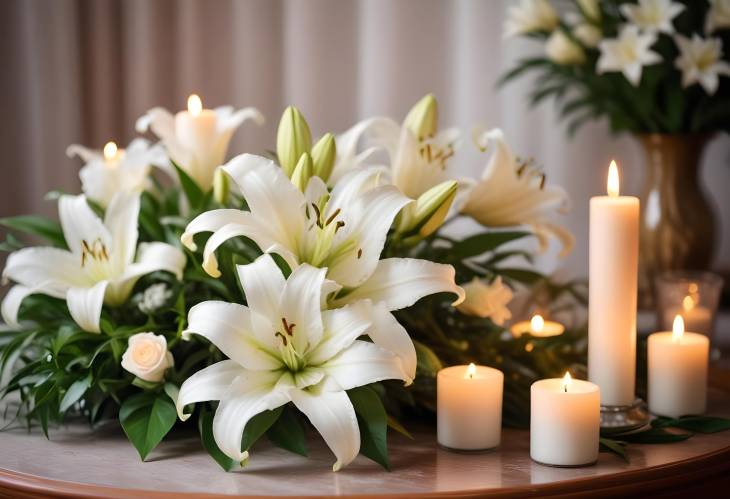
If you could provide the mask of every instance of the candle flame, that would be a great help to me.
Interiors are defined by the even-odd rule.
[[[685,311],[689,311],[694,308],[695,304],[695,302],[693,298],[689,295],[688,295],[686,296],[685,296],[682,302],[682,306]]]
[[[617,167],[615,160],[612,160],[609,167],[607,183],[607,192],[610,197],[619,197],[619,175]]]
[[[689,284],[688,289],[689,293],[694,294],[696,294],[698,291],[698,284],[694,282]]]
[[[464,377],[472,380],[476,372],[476,367],[474,363],[470,363],[466,371],[466,376]]]
[[[108,141],[103,148],[103,155],[105,160],[109,161],[115,158],[117,154],[118,149],[117,145],[112,141]]]
[[[542,316],[538,314],[537,314],[532,317],[532,318],[530,322],[530,326],[532,331],[537,332],[542,332],[542,331],[544,327],[544,320]]]
[[[568,393],[568,388],[570,385],[572,381],[572,379],[568,371],[566,373],[562,380],[562,387],[564,391],[564,392]]]
[[[672,341],[676,343],[680,342],[684,333],[684,321],[681,315],[676,315],[673,322],[672,333]]]
[[[194,116],[199,115],[202,111],[203,108],[201,98],[196,94],[191,94],[188,98],[187,102],[188,112]]]

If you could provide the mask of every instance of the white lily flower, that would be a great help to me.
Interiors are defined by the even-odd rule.
[[[730,76],[730,64],[722,59],[722,42],[720,38],[704,39],[694,33],[691,40],[681,35],[676,35],[675,40],[680,51],[680,55],[675,62],[675,66],[682,71],[682,86],[687,87],[699,83],[708,95],[712,95],[717,91],[720,75]]]
[[[238,274],[249,306],[217,301],[202,302],[190,309],[187,334],[194,333],[206,337],[231,359],[212,365],[192,375],[181,387],[176,405],[180,418],[184,420],[189,416],[182,412],[187,404],[210,400],[220,400],[213,422],[213,434],[219,448],[232,459],[241,462],[247,459],[249,453],[241,448],[242,435],[249,420],[261,412],[274,409],[291,402],[306,415],[336,456],[334,471],[350,463],[359,453],[360,435],[355,411],[345,391],[360,386],[387,379],[398,379],[410,384],[412,378],[396,355],[378,344],[356,339],[371,332],[377,315],[371,313],[372,305],[368,302],[361,302],[338,309],[321,311],[320,304],[329,289],[325,277],[326,269],[318,269],[306,264],[298,267],[286,280],[270,255],[262,255],[253,264],[238,266]]]
[[[516,158],[506,142],[502,130],[494,129],[478,135],[477,144],[481,150],[493,149],[481,179],[470,192],[468,198],[461,211],[488,227],[500,227],[528,225],[536,235],[543,250],[547,245],[547,237],[551,235],[557,237],[563,244],[562,256],[569,253],[575,241],[571,233],[564,228],[548,221],[551,212],[562,210],[566,207],[568,200],[567,194],[559,187],[545,185],[545,176],[529,161],[521,161]]]
[[[40,247],[24,248],[9,255],[2,277],[19,283],[11,289],[2,304],[2,315],[6,322],[16,325],[18,311],[25,296],[38,293],[66,300],[70,314],[81,328],[90,332],[100,332],[99,324],[102,305],[119,306],[126,301],[139,277],[155,271],[168,271],[181,278],[186,259],[181,250],[168,244],[158,242],[137,244],[138,232],[139,195],[119,194],[111,200],[103,221],[91,210],[84,196],[62,196],[59,200],[59,213],[65,239],[70,251],[52,247]]]
[[[214,250],[228,239],[239,236],[249,237],[266,253],[278,253],[293,269],[303,264],[327,269],[330,305],[340,306],[357,300],[368,299],[385,307],[378,322],[384,332],[378,342],[394,341],[403,334],[392,331],[403,329],[387,311],[408,307],[422,297],[439,292],[451,292],[458,296],[457,302],[463,298],[463,290],[454,283],[454,267],[423,260],[400,258],[379,259],[389,230],[396,215],[409,200],[392,185],[378,185],[378,171],[368,169],[350,173],[338,182],[330,194],[319,177],[312,177],[304,193],[294,186],[281,169],[268,159],[244,153],[221,167],[239,187],[251,211],[231,209],[214,210],[201,214],[189,224],[181,239],[188,248],[195,249],[193,238],[196,233],[212,231],[203,252],[203,268],[212,276],[220,276]],[[408,369],[415,369],[415,352],[402,343],[398,346],[389,345],[387,349],[398,352]]]
[[[617,39],[606,39],[600,42],[599,46],[601,53],[597,65],[597,73],[620,71],[632,85],[638,86],[641,79],[643,66],[649,65],[661,62],[661,56],[649,48],[657,41],[657,34],[649,32],[641,34],[638,27],[634,25],[625,25],[621,30]]]
[[[705,32],[708,34],[720,29],[726,29],[730,28],[730,0],[710,0],[710,8],[707,14],[705,25]]]
[[[463,286],[466,294],[466,299],[456,308],[462,313],[483,318],[490,318],[497,326],[502,326],[506,320],[511,319],[511,311],[507,308],[507,304],[512,300],[513,294],[510,288],[503,283],[500,275],[491,284],[487,285],[480,279],[476,277],[470,282]]]
[[[175,176],[164,148],[159,144],[151,145],[149,141],[139,138],[132,141],[126,149],[118,149],[113,142],[108,142],[103,151],[90,149],[77,144],[72,144],[67,148],[66,153],[68,157],[79,156],[85,163],[79,174],[82,185],[82,190],[87,197],[106,209],[113,196],[118,192],[127,193],[139,193],[149,188],[151,184],[149,177],[152,166],[158,167],[174,178]]]
[[[553,32],[548,39],[545,48],[546,55],[548,59],[560,65],[571,65],[582,64],[586,59],[585,53],[582,47],[559,29]]]
[[[504,29],[504,37],[508,37],[541,31],[550,32],[558,26],[560,20],[556,11],[552,5],[546,0],[521,0],[519,4],[508,8],[507,19]]]
[[[257,109],[250,107],[236,111],[230,106],[219,107],[213,110],[203,109],[199,99],[188,102],[189,110],[178,112],[174,116],[164,108],[158,107],[151,109],[136,121],[136,130],[142,134],[149,129],[162,140],[170,157],[174,161],[205,191],[210,190],[213,184],[215,169],[224,162],[231,136],[238,127],[247,120],[252,120],[260,126],[264,120],[263,116]]]
[[[685,8],[682,4],[668,0],[638,0],[638,5],[628,4],[623,4],[619,7],[621,12],[627,19],[640,28],[648,32],[660,32],[671,34],[675,31],[674,27],[672,23],[673,19],[682,12]]]

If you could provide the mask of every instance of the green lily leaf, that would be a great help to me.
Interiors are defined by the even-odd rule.
[[[358,419],[361,437],[361,453],[379,464],[389,471],[390,467],[387,446],[387,414],[377,393],[371,387],[363,386],[348,391],[347,393],[355,409]]]
[[[308,454],[305,431],[294,409],[286,405],[279,419],[268,429],[267,436],[270,441],[279,447],[289,451],[306,457]]]
[[[670,427],[683,429],[688,431],[700,433],[713,433],[730,430],[730,419],[720,417],[704,416],[686,416],[676,419],[672,419],[663,417],[655,419],[652,423],[652,427],[659,428]]]
[[[283,406],[272,410],[267,410],[255,416],[248,421],[244,430],[241,447],[245,451],[249,450],[258,439],[267,432],[267,431],[279,418],[283,410]]]
[[[70,408],[74,404],[81,399],[91,385],[92,379],[91,373],[84,378],[76,381],[69,386],[60,402],[59,409],[60,412],[64,412]]]
[[[9,217],[0,219],[0,224],[11,229],[41,238],[53,245],[64,249],[68,249],[60,224],[56,221],[45,217],[33,215],[24,215],[22,216]]]
[[[628,463],[629,461],[626,451],[626,443],[622,441],[615,440],[607,438],[599,438],[600,446],[600,452],[608,452],[616,454]]]
[[[125,399],[120,407],[119,418],[122,427],[128,438],[137,450],[142,460],[156,447],[173,426],[177,418],[175,407],[165,394],[154,395],[147,393],[141,393]]]
[[[226,471],[230,471],[237,467],[238,463],[223,453],[217,445],[214,438],[212,426],[213,420],[213,413],[205,409],[201,411],[198,422],[198,427],[203,445],[206,450],[221,467]]]
[[[205,197],[205,194],[195,181],[178,165],[173,160],[172,163],[178,174],[183,191],[190,204],[193,209],[197,209],[201,208]]]

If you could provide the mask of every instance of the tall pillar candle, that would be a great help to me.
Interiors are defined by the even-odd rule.
[[[702,334],[685,332],[682,317],[678,315],[674,320],[672,332],[659,332],[650,335],[648,339],[648,402],[650,412],[659,415],[673,417],[704,414],[706,407],[706,401],[709,346],[709,339]]]
[[[609,170],[607,187],[608,195],[590,198],[589,270],[589,334],[588,379],[600,387],[601,404],[607,406],[626,406],[633,403],[635,395],[636,329],[639,232],[639,198],[619,195],[619,183],[617,165],[612,161]]]
[[[480,450],[493,448],[499,446],[501,435],[501,418],[504,375],[501,371],[488,367],[471,364],[467,366],[455,366],[439,370],[437,377],[437,435],[438,443],[447,448],[463,450]]]

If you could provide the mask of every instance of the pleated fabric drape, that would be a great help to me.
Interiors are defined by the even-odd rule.
[[[561,184],[571,195],[574,207],[565,220],[577,237],[574,254],[556,264],[553,250],[539,262],[544,271],[565,266],[574,276],[587,274],[588,197],[605,191],[605,172],[610,158],[616,157],[622,166],[624,192],[637,193],[643,176],[640,150],[630,137],[610,138],[604,123],[588,124],[572,139],[567,138],[550,104],[530,111],[527,96],[531,83],[525,79],[498,91],[494,85],[500,74],[518,58],[541,48],[524,41],[502,39],[502,24],[509,1],[445,0],[5,0],[0,5],[0,56],[3,72],[0,82],[0,144],[2,148],[0,207],[1,216],[38,211],[54,215],[55,205],[41,199],[51,189],[78,192],[78,161],[66,158],[63,151],[70,142],[100,147],[109,139],[125,145],[134,135],[134,120],[155,104],[174,110],[184,107],[187,94],[198,92],[207,105],[257,106],[268,119],[261,129],[246,123],[233,139],[231,153],[264,151],[273,147],[279,114],[289,102],[298,105],[316,133],[342,131],[355,121],[379,113],[401,118],[419,97],[431,91],[440,99],[442,125],[458,125],[468,129],[476,122],[502,127],[519,155],[532,156],[545,168],[549,181]],[[716,265],[730,267],[730,140],[725,136],[714,140],[703,166],[703,181],[718,207],[723,227]],[[455,167],[465,174],[478,174],[483,166],[475,150]]]

